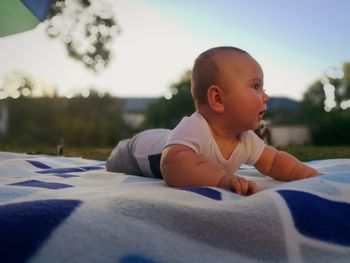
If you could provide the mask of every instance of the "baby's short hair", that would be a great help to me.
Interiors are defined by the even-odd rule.
[[[195,61],[192,71],[191,84],[191,88],[192,96],[196,105],[196,109],[199,105],[203,105],[207,104],[207,94],[208,90],[211,85],[216,85],[220,84],[220,72],[218,62],[215,57],[219,52],[226,51],[231,51],[240,53],[249,54],[247,52],[241,49],[235,47],[229,46],[221,46],[209,49],[199,55]]]

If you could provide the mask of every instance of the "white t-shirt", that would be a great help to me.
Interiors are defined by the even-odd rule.
[[[149,156],[157,156],[156,161],[160,161],[160,154],[165,147],[175,144],[180,144],[188,147],[208,161],[224,169],[227,173],[232,174],[237,171],[242,164],[253,165],[257,162],[265,146],[264,142],[252,131],[247,131],[240,134],[238,142],[234,150],[229,158],[225,159],[222,155],[216,142],[212,135],[207,122],[200,113],[196,112],[189,117],[184,117],[178,125],[172,130],[160,129],[148,130],[137,135],[133,143],[133,154],[141,170],[144,175],[153,177],[151,166],[160,164],[152,164]]]

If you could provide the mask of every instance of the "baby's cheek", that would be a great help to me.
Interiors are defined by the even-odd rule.
[[[255,96],[254,98],[247,102],[247,106],[246,104],[245,107],[249,107],[251,111],[257,111],[255,110],[261,111],[262,105],[263,105],[263,101],[260,98],[260,96]]]
[[[255,106],[257,107],[261,107],[264,103],[264,101],[263,96],[259,95],[258,95],[254,101]]]

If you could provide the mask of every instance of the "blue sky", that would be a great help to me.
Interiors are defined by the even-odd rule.
[[[269,0],[201,0],[114,0],[115,15],[122,29],[122,34],[117,37],[113,46],[114,58],[109,68],[98,75],[91,73],[78,63],[68,58],[62,44],[57,41],[48,39],[44,32],[45,25],[40,25],[34,30],[0,39],[0,84],[4,82],[4,76],[13,69],[25,71],[43,85],[54,85],[58,87],[61,95],[65,95],[79,92],[92,86],[119,96],[160,96],[166,94],[170,85],[178,79],[184,71],[190,68],[196,56],[207,48],[222,45],[232,45],[245,49],[255,57],[263,67],[265,75],[265,87],[270,96],[284,96],[300,99],[310,84],[322,76],[329,67],[341,67],[343,62],[350,61],[350,17],[348,13],[350,9],[350,1],[344,0],[273,1]]]
[[[226,43],[241,46],[251,52],[288,60],[293,66],[297,66],[300,62],[309,67],[317,68],[319,63],[329,62],[334,63],[350,58],[349,46],[350,42],[350,31],[347,27],[350,21],[349,14],[350,2],[346,0],[337,0],[333,1],[325,0],[291,1],[283,0],[278,1],[268,0],[252,0],[244,1],[240,0],[202,1],[173,1],[145,0],[145,2],[168,15],[196,36],[204,41],[215,43]]]

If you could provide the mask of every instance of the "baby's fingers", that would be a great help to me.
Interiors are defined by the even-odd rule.
[[[235,178],[232,180],[233,186],[233,187],[236,193],[241,195],[245,195],[247,193],[248,189],[248,184],[247,180],[243,179],[244,178]]]
[[[234,178],[232,184],[233,182],[233,187],[236,193],[242,195],[248,195],[253,194],[259,191],[259,190],[258,186],[254,182],[247,180],[243,178]]]
[[[253,182],[248,180],[247,183],[248,181],[248,185],[249,191],[248,189],[248,194],[253,194],[258,192],[259,190],[258,185],[257,187],[256,183]]]

